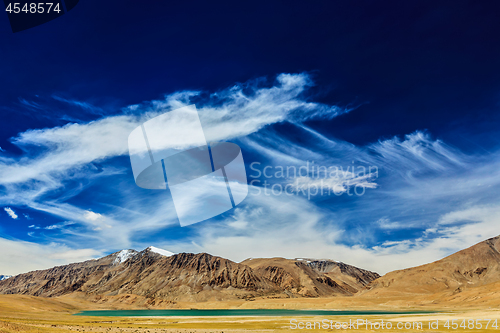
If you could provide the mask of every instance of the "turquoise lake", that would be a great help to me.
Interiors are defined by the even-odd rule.
[[[117,317],[178,317],[176,316],[203,317],[234,316],[321,316],[349,316],[372,315],[387,315],[412,314],[433,313],[431,312],[414,311],[402,312],[376,311],[349,311],[327,310],[297,310],[275,309],[187,309],[177,309],[173,310],[111,310],[89,311],[83,311],[74,315],[82,316]]]

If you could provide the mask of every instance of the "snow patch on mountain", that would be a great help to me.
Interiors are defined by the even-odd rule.
[[[7,275],[0,275],[0,281],[2,281],[12,277],[13,276]]]
[[[151,246],[147,249],[149,249],[151,253],[152,252],[159,254],[163,256],[171,256],[175,254],[169,251],[154,247],[155,246]]]
[[[296,258],[294,259],[298,261],[305,262],[307,264],[311,263],[313,261],[312,259],[302,258]]]
[[[119,264],[124,262],[137,254],[137,251],[133,250],[123,250],[119,252],[118,252],[114,261],[114,264]]]

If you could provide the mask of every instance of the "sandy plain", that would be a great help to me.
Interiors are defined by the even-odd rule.
[[[374,332],[448,332],[452,331],[469,332],[497,332],[495,328],[459,328],[455,329],[443,327],[447,320],[455,320],[458,326],[464,320],[491,319],[500,321],[500,309],[492,304],[499,301],[496,297],[480,304],[476,303],[435,304],[431,300],[415,297],[410,303],[407,298],[393,296],[377,297],[347,297],[284,299],[258,299],[254,301],[239,301],[188,303],[177,303],[174,308],[218,308],[222,309],[253,308],[354,310],[407,311],[437,311],[433,313],[420,314],[361,316],[357,315],[349,316],[302,317],[213,317],[209,318],[189,317],[89,317],[72,315],[84,310],[114,309],[131,307],[111,301],[102,303],[92,302],[76,297],[50,298],[16,295],[0,295],[0,333],[24,332],[53,333],[200,333],[280,332],[333,332],[337,331]],[[383,321],[392,323],[393,329],[362,326],[348,328],[336,327],[309,329],[292,329],[290,319],[296,319],[296,323],[319,322],[326,320],[337,322],[356,321],[357,319],[368,320],[373,323]],[[422,328],[396,329],[397,323],[417,323],[422,322]],[[436,322],[440,323],[438,329],[429,329],[429,322]],[[484,325],[486,321],[479,321]]]

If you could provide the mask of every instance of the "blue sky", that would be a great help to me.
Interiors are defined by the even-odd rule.
[[[61,18],[30,30],[11,34],[6,15],[0,18],[1,43],[0,148],[0,274],[13,274],[101,256],[126,248],[142,249],[152,245],[176,252],[206,252],[239,261],[251,257],[312,257],[338,260],[381,272],[426,263],[500,233],[499,222],[500,145],[499,136],[500,78],[499,5],[494,2],[369,2],[357,3],[325,2],[312,5],[301,2],[252,2],[251,7],[233,2],[188,4],[86,1]],[[143,122],[161,113],[195,103],[213,138],[237,143],[242,149],[249,181],[255,181],[245,202],[221,216],[181,229],[169,192],[145,190],[135,186],[127,150],[127,135]],[[341,169],[340,176],[318,177],[313,171],[296,178],[275,176],[280,167],[300,168],[309,165]],[[293,194],[267,195],[262,186],[266,180],[272,185],[297,189]],[[307,195],[320,185],[339,194]],[[253,170],[266,168],[274,174],[269,180]],[[363,188],[363,195],[351,195],[356,188]]]

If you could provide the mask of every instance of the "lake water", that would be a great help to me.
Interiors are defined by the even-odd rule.
[[[111,310],[89,311],[85,311],[75,314],[79,316],[92,316],[115,317],[181,317],[185,316],[190,317],[208,317],[231,316],[271,316],[275,317],[280,316],[349,316],[372,315],[386,315],[415,314],[430,313],[432,312],[415,311],[401,312],[379,311],[348,311],[326,310],[298,310],[276,309],[183,309],[176,309],[172,310]]]

